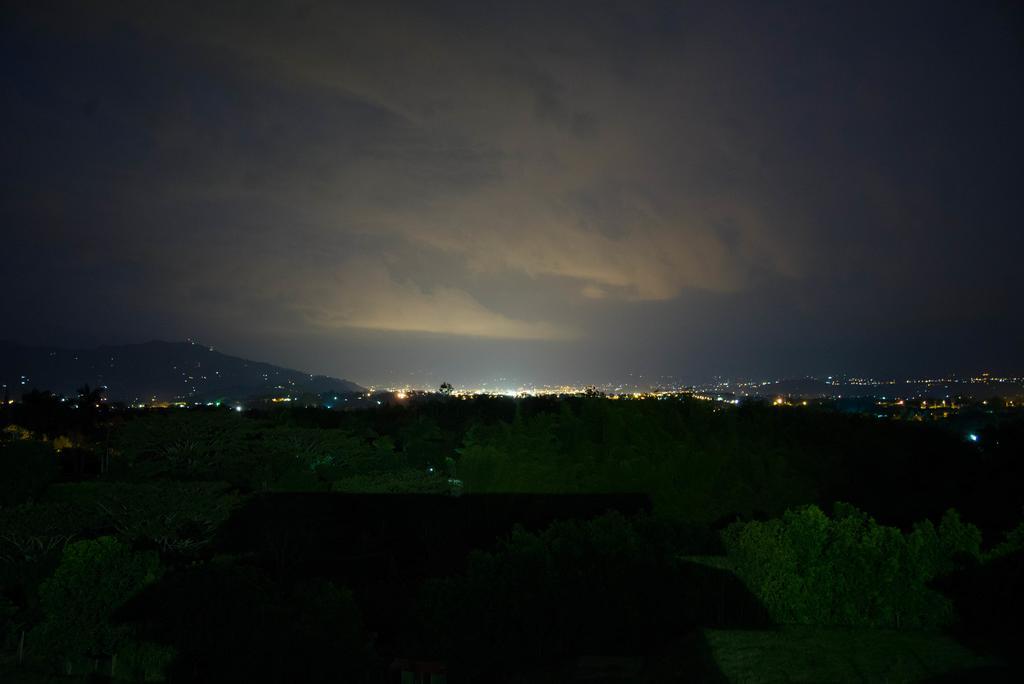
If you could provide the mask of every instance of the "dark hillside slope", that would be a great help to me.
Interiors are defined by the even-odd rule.
[[[190,342],[169,342],[154,341],[141,344],[109,346],[80,350],[22,346],[4,342],[0,343],[0,382],[6,385],[11,396],[15,397],[34,388],[69,394],[85,383],[106,387],[108,398],[117,401],[245,399],[250,396],[284,392],[298,393],[358,392],[364,389],[348,380],[317,375],[219,353],[211,347]]]

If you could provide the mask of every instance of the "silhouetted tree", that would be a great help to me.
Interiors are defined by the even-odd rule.
[[[103,399],[105,388],[101,387],[91,388],[89,384],[85,384],[78,389],[77,404],[80,409],[89,407],[98,408]]]

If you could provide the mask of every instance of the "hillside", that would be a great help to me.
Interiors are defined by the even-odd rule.
[[[115,401],[193,399],[197,400],[238,399],[287,391],[291,393],[358,392],[364,389],[347,380],[308,373],[220,353],[211,347],[191,342],[168,342],[154,341],[141,344],[110,346],[79,350],[24,346],[0,341],[0,383],[6,384],[11,398],[35,388],[68,394],[84,384],[107,387],[107,397]]]

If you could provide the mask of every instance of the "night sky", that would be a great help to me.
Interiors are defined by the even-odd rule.
[[[1024,370],[1024,13],[1017,2],[483,2],[200,2],[48,3],[37,0],[0,8],[0,207],[2,279],[0,339],[60,347],[195,338],[226,352],[368,383],[473,383],[503,376],[526,382],[603,382],[673,374],[678,379],[842,373],[878,376]]]

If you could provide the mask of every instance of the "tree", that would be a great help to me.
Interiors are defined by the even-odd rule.
[[[495,681],[492,670],[507,667],[509,655],[526,668],[554,663],[582,653],[639,652],[699,624],[764,626],[763,613],[740,582],[725,572],[685,563],[680,556],[697,548],[695,537],[682,527],[648,516],[628,518],[614,511],[588,521],[563,520],[535,533],[518,526],[493,549],[471,553],[463,573],[427,582],[420,593],[413,620],[419,640],[417,650],[434,653],[459,664],[467,681]]]
[[[15,406],[17,422],[22,425],[38,437],[66,430],[70,421],[66,404],[62,403],[60,398],[48,391],[33,390],[23,395],[21,403]]]
[[[85,658],[112,655],[132,637],[132,630],[129,626],[114,624],[111,620],[112,613],[143,587],[155,581],[161,569],[156,552],[135,552],[111,536],[71,543],[65,547],[60,563],[52,576],[40,586],[39,595],[45,618],[42,623],[32,632],[30,642],[35,655],[49,661],[62,663],[65,672],[70,674],[75,664]]]
[[[733,568],[779,623],[885,627],[930,627],[947,623],[952,616],[950,603],[929,587],[931,580],[954,569],[962,557],[978,557],[981,537],[976,527],[962,523],[955,511],[947,512],[937,530],[928,520],[916,525],[908,535],[897,528],[879,525],[873,518],[849,505],[837,504],[831,519],[814,505],[787,511],[781,518],[763,522],[735,523],[722,536]]]
[[[0,444],[0,508],[17,505],[37,497],[58,475],[57,458],[52,448],[44,443],[27,440],[20,440],[13,442]]]
[[[149,641],[169,646],[177,655],[168,672],[170,681],[271,681],[322,682],[361,681],[367,652],[360,614],[350,591],[322,580],[276,581],[259,569],[223,558],[204,564],[197,564],[175,571],[142,593],[121,611],[126,621],[137,623],[140,634]]]
[[[76,401],[78,422],[82,432],[88,436],[96,433],[99,416],[106,413],[107,408],[104,402],[105,387],[90,388],[87,383],[77,390],[78,394]]]
[[[440,466],[444,459],[444,435],[436,422],[428,416],[421,415],[400,430],[399,437],[405,461],[410,465],[417,468],[424,468],[432,466]]]

